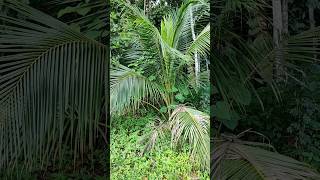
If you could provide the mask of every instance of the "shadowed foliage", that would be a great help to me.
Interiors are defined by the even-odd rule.
[[[0,16],[0,104],[1,108],[0,121],[0,169],[7,167],[13,167],[21,161],[30,168],[37,162],[45,166],[49,161],[53,163],[56,158],[60,162],[66,146],[71,147],[74,153],[74,160],[82,159],[85,152],[92,151],[101,130],[98,123],[105,123],[102,116],[104,111],[104,83],[106,64],[106,59],[108,52],[105,46],[87,37],[61,22],[16,0],[5,0],[0,3],[1,7],[6,9],[7,13]]]
[[[214,150],[212,151],[211,172],[213,177],[223,180],[228,179],[246,180],[247,179],[253,180],[276,179],[319,179],[320,175],[308,165],[288,157],[275,152],[273,147],[269,144],[255,142],[243,141],[239,139],[239,136],[223,135],[222,138],[214,140]]]

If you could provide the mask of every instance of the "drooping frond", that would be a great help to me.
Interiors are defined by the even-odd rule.
[[[121,113],[121,111],[129,108],[134,110],[139,107],[142,103],[146,102],[150,103],[155,103],[161,99],[162,92],[161,87],[157,84],[151,81],[147,78],[131,69],[121,65],[116,66],[118,67],[113,67],[110,72],[110,100],[111,112]]]
[[[210,120],[209,115],[202,112],[189,107],[183,106],[178,106],[172,113],[168,121],[171,123],[171,129],[172,141],[173,145],[175,145],[182,141],[188,141],[191,147],[191,154],[195,159],[199,161],[204,168],[209,168],[209,148],[210,144],[209,139],[210,139],[209,134]]]
[[[127,7],[129,11],[128,10],[128,14],[132,19],[135,25],[135,29],[134,33],[139,36],[139,40],[140,42],[143,47],[141,48],[151,48],[155,50],[156,51],[153,51],[149,50],[151,54],[149,55],[152,57],[158,57],[160,52],[161,52],[160,45],[161,36],[158,29],[154,26],[150,20],[146,17],[140,9],[134,6],[129,4],[125,4],[125,7]]]
[[[269,84],[278,100],[281,98],[276,84],[273,79],[274,75],[273,70],[277,61],[275,61],[276,57],[276,54],[280,54],[283,59],[283,73],[289,78],[291,78],[300,83],[303,83],[291,73],[297,72],[301,73],[302,71],[296,66],[304,62],[310,63],[318,61],[317,56],[319,53],[319,48],[316,47],[319,45],[319,28],[315,28],[312,30],[306,31],[300,34],[289,37],[284,39],[279,49],[275,49],[272,44],[272,38],[267,36],[258,38],[252,43],[249,46],[242,42],[241,38],[238,39],[239,44],[237,48],[230,44],[227,48],[223,49],[223,53],[219,52],[219,50],[213,49],[213,60],[211,64],[213,71],[211,71],[212,78],[219,89],[224,99],[232,98],[233,92],[239,92],[239,87],[248,89],[257,94],[249,81],[255,73],[259,74],[264,82]],[[230,36],[238,37],[229,32]],[[230,73],[232,71],[235,73]]]
[[[216,139],[212,152],[211,167],[211,178],[225,180],[248,180],[246,179],[254,180],[277,179],[286,179],[290,180],[299,179],[306,179],[315,180],[320,178],[320,176],[317,172],[307,165],[291,158],[270,150],[271,146],[267,144],[252,142],[242,141],[236,138]]]
[[[156,144],[160,139],[165,137],[165,132],[169,130],[169,125],[168,123],[163,121],[161,118],[157,117],[156,117],[154,122],[149,124],[148,125],[151,130],[151,131],[147,133],[141,138],[140,143],[144,144],[145,146],[141,154],[143,154],[154,149]]]
[[[299,72],[299,73],[303,72],[296,66],[303,63],[311,63],[319,61],[317,57],[319,54],[319,48],[317,47],[320,43],[320,28],[318,27],[311,30],[306,31],[299,34],[295,35],[285,38],[281,43],[281,47],[277,49],[274,48],[272,44],[272,38],[267,36],[258,38],[252,43],[251,48],[252,57],[256,59],[257,65],[257,71],[266,81],[270,82],[273,77],[273,69],[278,61],[275,60],[277,55],[280,55],[283,61],[281,65],[284,67],[283,72],[288,78],[292,78],[299,82],[299,80],[290,73]]]
[[[319,53],[319,47],[317,47],[320,43],[320,27],[316,27],[316,28],[306,31],[291,37],[289,37],[282,42],[282,48],[279,50],[289,62],[300,61],[310,62],[314,62],[319,61],[315,57],[320,54]]]
[[[0,49],[1,53],[0,60],[0,105],[1,109],[0,122],[0,169],[16,164],[20,160],[31,168],[34,162],[40,162],[44,165],[49,161],[53,161],[58,156],[62,156],[66,145],[71,147],[75,153],[73,158],[83,157],[84,152],[93,150],[98,131],[104,94],[104,79],[107,51],[106,47],[75,31],[63,23],[16,0],[3,0],[0,4],[10,10],[10,15],[0,15]]]

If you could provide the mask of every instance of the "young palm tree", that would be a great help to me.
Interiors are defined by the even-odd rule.
[[[134,49],[127,57],[127,61],[141,57],[145,58],[144,62],[138,66],[144,73],[127,68],[129,67],[118,64],[111,69],[111,87],[110,91],[111,99],[110,101],[112,113],[119,113],[138,108],[142,105],[150,106],[158,111],[159,115],[157,120],[155,129],[150,136],[150,140],[147,149],[153,148],[157,138],[163,131],[170,130],[172,137],[172,144],[175,145],[184,141],[189,141],[191,148],[191,155],[202,163],[203,167],[209,168],[209,116],[206,114],[192,107],[180,104],[175,99],[177,92],[183,88],[188,90],[191,89],[191,81],[190,77],[185,70],[192,66],[194,62],[192,58],[195,51],[203,57],[208,54],[209,48],[210,25],[206,25],[198,36],[193,41],[190,27],[191,19],[188,12],[198,9],[195,7],[208,7],[208,4],[198,1],[190,1],[183,4],[179,9],[164,17],[159,31],[150,21],[141,10],[131,5],[126,4],[132,19],[134,23],[133,42],[135,42]],[[196,11],[192,13],[201,13]]]

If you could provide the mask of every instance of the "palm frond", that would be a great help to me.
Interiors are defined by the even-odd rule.
[[[150,67],[156,72],[152,74],[157,76],[154,83],[148,81],[146,77],[125,67],[121,67],[112,72],[111,77],[111,106],[120,109],[126,107],[130,107],[136,109],[142,101],[151,100],[155,101],[161,96],[168,110],[174,102],[174,94],[173,89],[178,81],[186,82],[187,76],[183,73],[178,73],[191,65],[193,61],[190,54],[196,49],[204,53],[206,48],[208,48],[208,35],[209,25],[194,44],[189,55],[177,47],[183,43],[185,48],[193,42],[188,43],[184,42],[190,30],[188,13],[192,5],[193,1],[188,2],[183,5],[178,10],[173,12],[162,20],[160,30],[158,30],[142,12],[136,7],[126,3],[127,10],[129,8],[129,13],[135,23],[135,27],[134,32],[136,35],[138,43],[136,43],[137,51],[141,53],[140,57],[156,62],[157,68]],[[172,132],[172,145],[177,145],[177,143],[184,141],[188,141],[191,147],[191,155],[205,168],[209,168],[209,115],[188,107],[180,106],[177,109],[167,111],[170,118],[165,117],[159,127],[152,131],[149,137],[149,143],[146,149],[151,149],[159,136],[162,132],[167,130]],[[132,56],[137,57],[136,53]]]
[[[168,123],[164,122],[161,118],[157,117],[156,117],[154,122],[148,125],[151,130],[150,132],[146,134],[141,138],[140,143],[145,144],[145,146],[141,154],[143,154],[154,149],[156,144],[159,140],[160,139],[165,137],[165,132],[169,130]]]
[[[251,48],[251,53],[253,58],[256,59],[257,65],[257,72],[263,77],[265,81],[271,83],[273,76],[273,69],[278,61],[275,62],[276,56],[280,54],[283,60],[282,64],[281,64],[284,68],[283,73],[290,77],[299,82],[297,78],[289,74],[295,72],[301,73],[300,69],[295,66],[303,63],[311,63],[318,62],[317,56],[315,56],[319,54],[319,48],[316,46],[319,45],[320,39],[319,37],[320,33],[320,26],[311,30],[305,31],[299,34],[285,38],[281,43],[281,48],[275,49],[272,45],[272,38],[267,36],[258,38],[252,43]]]
[[[209,22],[209,3],[205,1],[197,0],[186,0],[177,11],[173,11],[171,15],[169,16],[172,16],[174,21],[174,26],[172,31],[173,35],[172,43],[173,47],[177,49],[182,52],[185,52],[190,46],[193,40],[192,37],[192,33],[191,26],[195,26],[202,23],[208,24]],[[202,25],[201,28],[203,28]]]
[[[191,154],[195,159],[199,161],[204,168],[209,168],[209,149],[210,143],[209,132],[210,122],[209,124],[210,119],[208,115],[202,112],[189,107],[183,106],[178,106],[172,113],[169,119],[171,126],[172,144],[175,145],[182,141],[188,141],[191,147]]]
[[[236,180],[244,180],[248,179],[253,180],[276,179],[286,179],[290,180],[299,179],[319,179],[320,175],[313,169],[309,166],[303,163],[273,151],[270,149],[270,145],[256,142],[241,141],[235,137],[228,138],[216,139],[212,153],[211,168],[211,172],[212,178],[224,180],[227,179]]]
[[[160,32],[152,23],[143,13],[143,12],[136,7],[126,3],[126,7],[130,9],[129,13],[136,25],[134,32],[137,38],[135,49],[137,53],[130,55],[126,56],[126,58],[135,59],[140,52],[140,57],[144,57],[148,61],[149,59],[156,62],[156,68],[147,66],[145,67],[145,71],[153,72],[148,74],[156,74],[160,77],[161,82],[169,81],[174,82],[177,73],[174,71],[192,62],[191,56],[185,54],[174,47],[174,39],[178,35],[172,32],[176,32],[176,26],[179,26],[178,22],[175,22],[172,16],[169,16],[163,20],[161,24],[161,28]]]
[[[162,91],[161,87],[157,84],[148,80],[149,79],[131,69],[126,67],[122,65],[117,65],[119,66],[111,68],[110,77],[110,100],[111,112],[119,113],[123,110],[128,109],[137,109],[141,105],[142,101],[155,102],[159,101],[161,99]]]
[[[137,53],[135,53],[133,58],[134,58],[138,55],[140,55],[140,57],[144,57],[146,60],[151,59],[156,61],[157,63],[158,68],[160,68],[161,72],[164,72],[165,67],[163,67],[163,61],[162,50],[163,46],[161,45],[163,42],[159,31],[138,7],[129,4],[125,4],[125,7],[128,9],[127,14],[130,19],[134,24],[134,34],[137,38],[135,42],[134,43],[135,50]],[[131,59],[130,55],[126,57]]]
[[[35,162],[39,162],[43,165],[63,155],[65,146],[70,146],[74,151],[74,159],[83,158],[83,154],[88,151],[92,151],[98,134],[98,125],[102,111],[104,92],[104,76],[106,65],[107,48],[101,44],[84,36],[61,22],[16,0],[3,0],[0,4],[8,8],[12,15],[0,15],[0,50],[2,54],[0,58],[0,106],[5,108],[1,110],[2,114],[0,118],[0,169],[16,165],[20,160],[31,169]]]
[[[187,51],[187,54],[191,55],[192,54],[195,52],[199,53],[203,56],[205,56],[209,54],[210,46],[210,25],[207,25],[197,37],[192,43],[189,47]]]

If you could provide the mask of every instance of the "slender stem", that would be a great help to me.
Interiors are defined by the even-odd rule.
[[[165,115],[162,113],[161,112],[159,109],[150,103],[142,100],[142,102],[149,105],[155,109],[163,116],[164,120],[166,120],[167,119]]]

